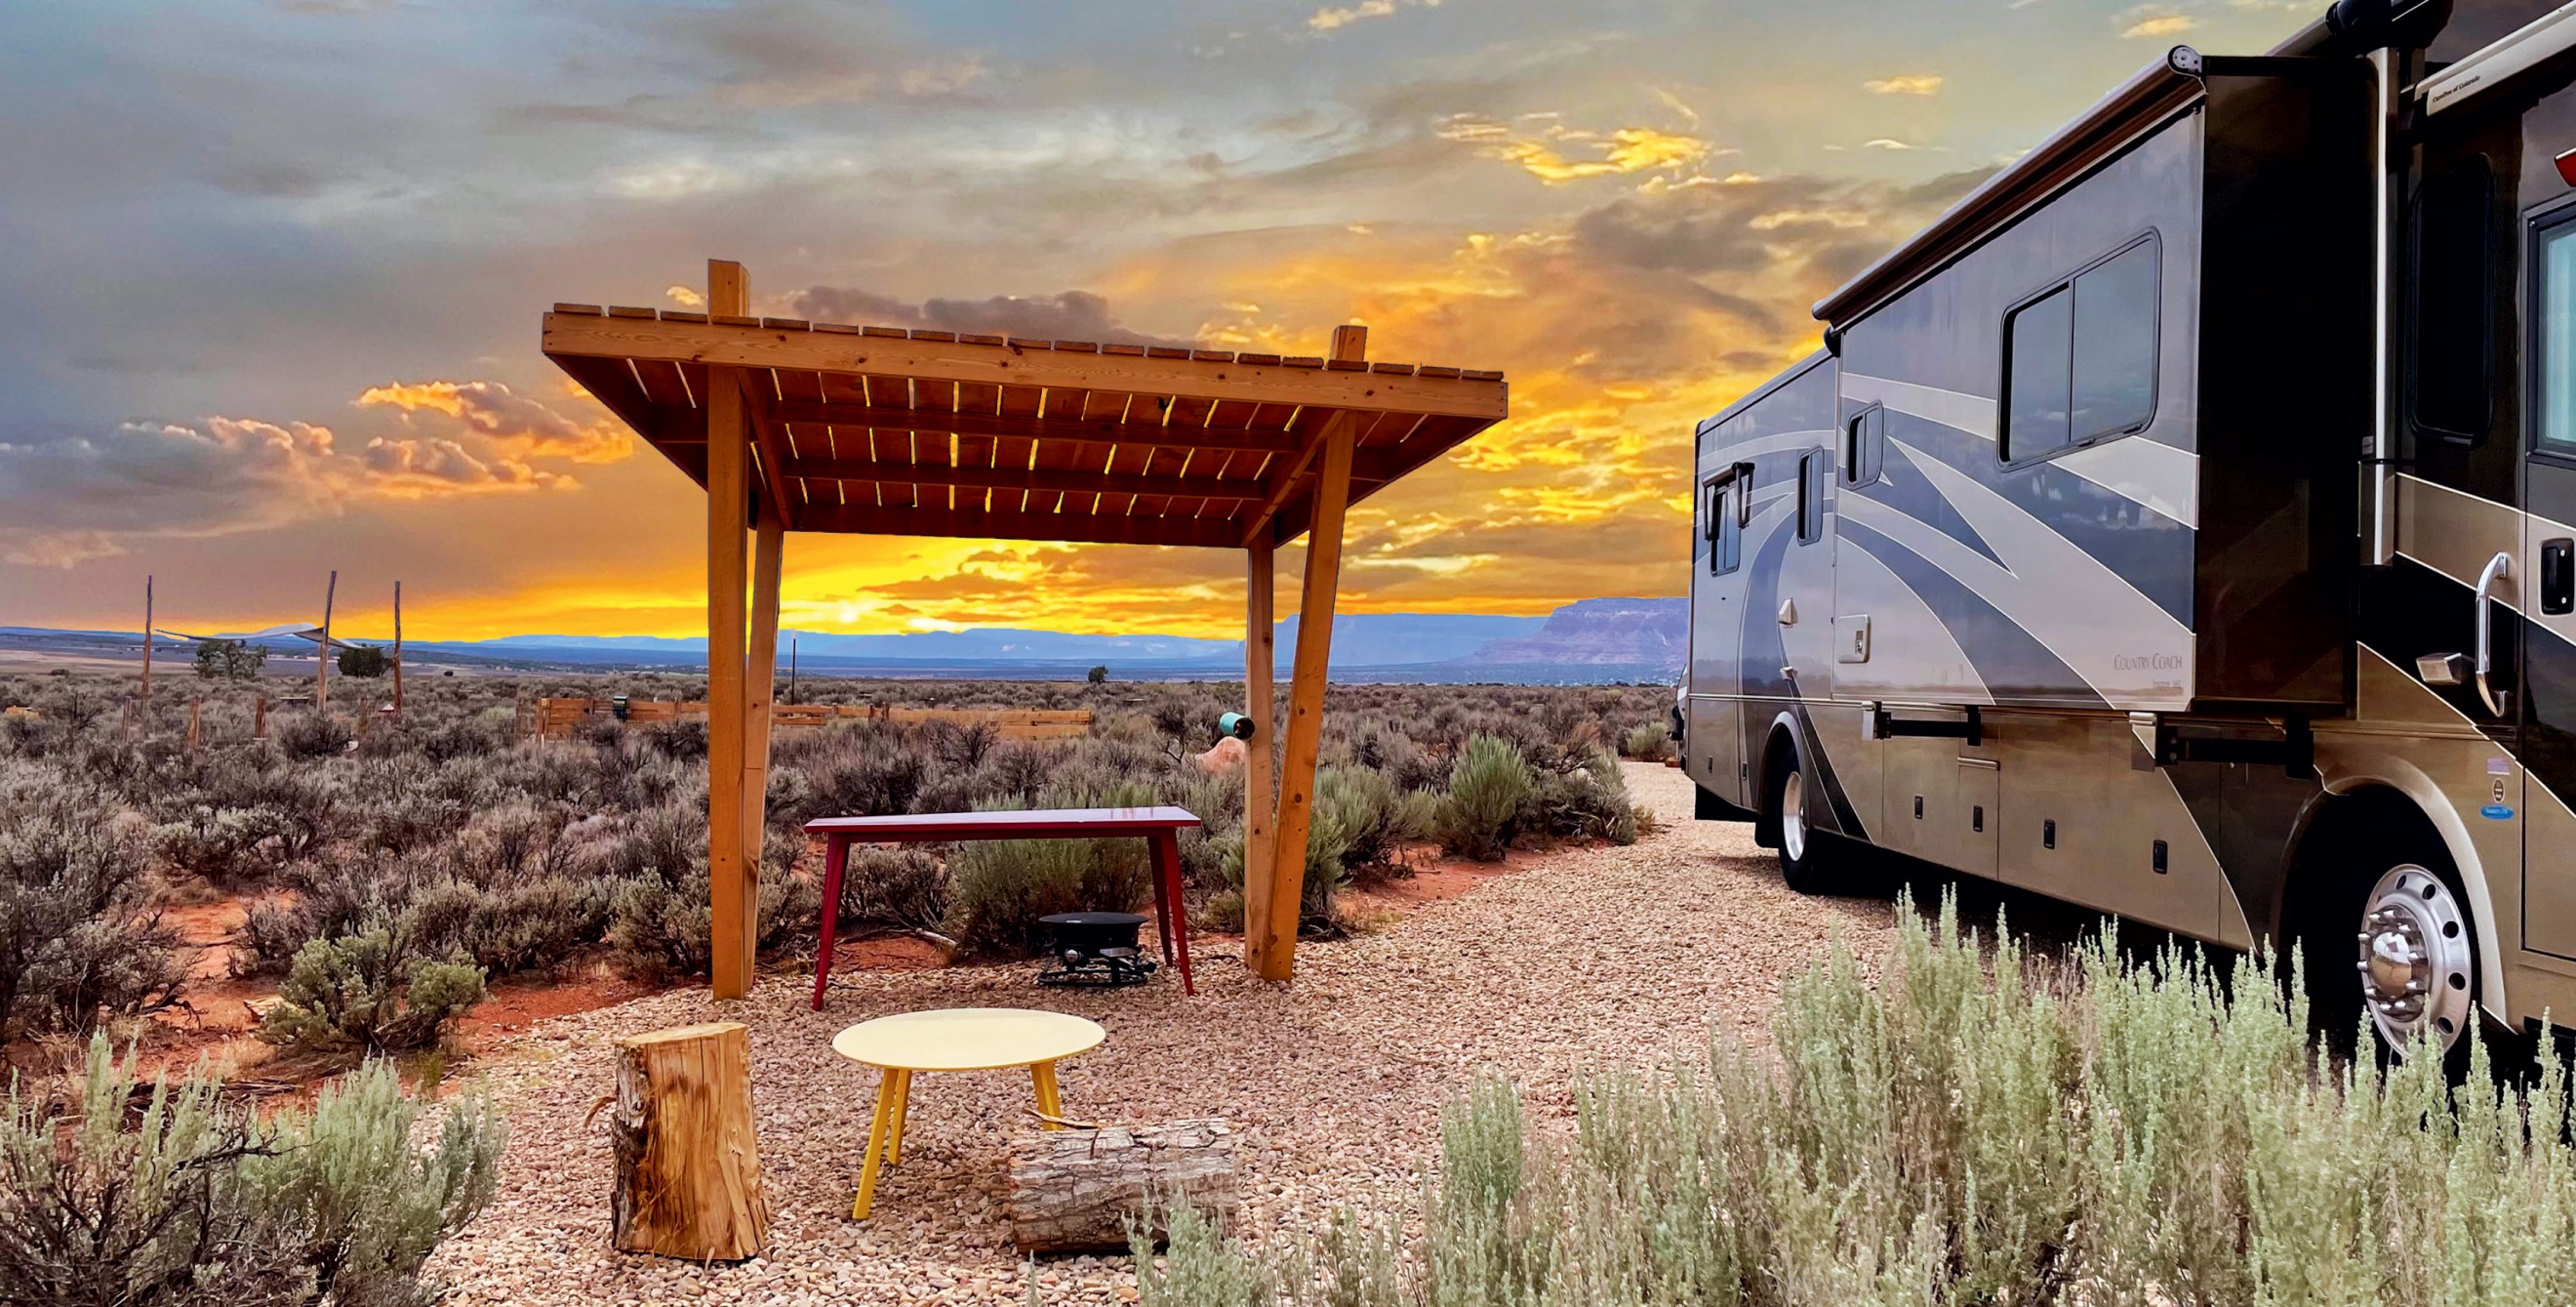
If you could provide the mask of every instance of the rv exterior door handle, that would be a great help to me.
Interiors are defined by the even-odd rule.
[[[2491,686],[2494,589],[2497,580],[2512,576],[2513,560],[2511,554],[2500,552],[2493,556],[2482,571],[2475,591],[2476,613],[2474,677],[2480,698],[2491,713],[2500,717],[2507,715],[2510,704],[2510,691],[2497,691]]]

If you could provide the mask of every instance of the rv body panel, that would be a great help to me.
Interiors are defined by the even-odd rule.
[[[2576,188],[2558,160],[2576,146],[2576,30],[2524,23],[2548,5],[2465,8],[2429,51],[2435,66],[2498,46],[2494,79],[2403,84],[2447,98],[2403,117],[2391,151],[2393,210],[2375,219],[2376,100],[2362,58],[2207,60],[2178,49],[1818,306],[1833,346],[1700,427],[1700,484],[1741,476],[1739,556],[1720,576],[1695,557],[1690,775],[1729,803],[1758,811],[1784,739],[1829,782],[1816,824],[1933,863],[2235,947],[2283,943],[2295,876],[2374,876],[2384,868],[2303,862],[2319,823],[2421,819],[2447,856],[2476,933],[2479,1004],[2513,1025],[2576,1012],[2576,437]],[[2383,217],[2393,234],[2394,558],[2364,568],[2358,505],[2375,425],[2374,264]],[[2092,388],[2121,422],[2083,422],[2085,278],[2106,269],[2093,307],[2152,298],[2153,314],[2111,331],[2112,355],[2151,358],[2151,391]],[[2255,754],[2192,754],[2184,735],[2212,731]],[[2417,79],[2427,55],[2402,51],[2379,62]],[[2069,378],[2035,402],[2015,375]],[[1833,470],[1820,489],[1801,474],[1821,455]]]

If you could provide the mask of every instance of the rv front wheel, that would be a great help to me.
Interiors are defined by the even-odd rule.
[[[1777,747],[1768,794],[1768,826],[1777,833],[1777,851],[1784,881],[1790,889],[1803,894],[1831,894],[1844,890],[1834,866],[1833,836],[1817,831],[1811,817],[1826,799],[1795,745],[1784,740]]]
[[[2329,816],[2301,847],[2284,921],[2298,949],[2317,1033],[2343,1047],[2359,1029],[2368,1029],[2383,1054],[2402,1056],[2421,1039],[2437,1050],[2454,1074],[2465,1068],[2470,1042],[2464,1037],[2479,1019],[2479,960],[2472,911],[2441,840],[2410,810],[2370,795]]]
[[[2458,894],[2433,870],[2411,862],[2389,868],[2365,897],[2356,938],[2355,971],[2360,980],[2364,1007],[2383,1042],[2392,1049],[2405,1050],[2419,1037],[2427,1037],[2446,1054],[2472,1019],[2476,959],[2473,938]]]

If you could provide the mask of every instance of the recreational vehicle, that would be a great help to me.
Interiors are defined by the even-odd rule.
[[[1796,889],[1826,893],[1846,883],[1864,844],[2239,949],[2298,945],[2318,1012],[2401,1047],[2420,1035],[2451,1049],[2476,1021],[2518,1032],[2576,1013],[2576,480],[2576,7],[2348,0],[2270,54],[2227,58],[2176,47],[1817,305],[1825,347],[1697,427],[1685,763],[1706,819],[1750,820]]]

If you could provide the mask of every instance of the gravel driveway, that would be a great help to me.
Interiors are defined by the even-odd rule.
[[[1122,1122],[1222,1115],[1240,1128],[1246,1218],[1255,1230],[1385,1192],[1409,1193],[1436,1147],[1439,1108],[1483,1066],[1507,1071],[1537,1115],[1567,1112],[1569,1074],[1607,1061],[1653,1062],[1700,1045],[1713,1018],[1754,1024],[1770,1010],[1780,977],[1818,955],[1839,932],[1864,959],[1883,951],[1892,916],[1886,901],[1807,899],[1788,892],[1744,825],[1691,822],[1691,786],[1678,770],[1630,763],[1627,779],[1663,826],[1635,846],[1558,852],[1359,938],[1300,946],[1298,981],[1282,989],[1250,980],[1231,946],[1197,953],[1198,998],[1163,980],[1136,991],[1039,990],[1030,965],[857,975],[838,985],[820,1015],[805,1008],[810,981],[767,979],[747,1001],[715,1005],[699,991],[668,994],[545,1023],[481,1064],[480,1076],[509,1115],[513,1137],[495,1205],[441,1253],[434,1268],[458,1289],[450,1302],[536,1304],[1014,1302],[1063,1302],[1130,1302],[1133,1283],[1117,1258],[1019,1259],[1004,1224],[1004,1137],[1031,1102],[1024,1073],[923,1076],[915,1082],[902,1165],[883,1176],[869,1222],[847,1220],[875,1077],[833,1056],[827,1042],[840,1027],[891,1012],[942,1006],[1042,1006],[1089,1016],[1111,1032],[1107,1046],[1060,1069],[1069,1115]],[[604,1126],[584,1129],[584,1114],[611,1086],[607,1037],[715,1018],[751,1024],[762,1162],[773,1215],[771,1255],[730,1267],[620,1255],[607,1250],[609,1162]]]

